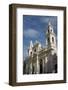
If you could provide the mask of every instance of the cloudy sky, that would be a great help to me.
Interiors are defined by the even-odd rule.
[[[50,21],[53,27],[54,31],[57,37],[57,16],[39,16],[27,15],[23,15],[23,34],[24,32],[23,37],[23,48],[24,52],[23,50],[24,58],[28,55],[28,48],[31,40],[32,40],[34,44],[36,40],[40,42],[42,45],[43,47],[45,45],[45,41],[46,37],[45,34],[47,30],[48,24],[49,20]]]

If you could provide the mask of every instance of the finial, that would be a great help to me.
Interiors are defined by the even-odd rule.
[[[40,42],[36,40],[35,43],[36,44],[38,44]]]
[[[33,46],[32,39],[30,42],[30,48],[34,47]]]
[[[51,22],[49,20],[48,26],[51,26]]]

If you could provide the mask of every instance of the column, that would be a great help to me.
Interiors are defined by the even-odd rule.
[[[35,69],[37,69],[36,73],[39,74],[39,64],[38,53],[37,55],[37,68]]]
[[[30,66],[29,73],[32,74],[32,57],[29,59],[31,59],[30,62]]]
[[[45,55],[45,73],[47,73],[47,57]]]

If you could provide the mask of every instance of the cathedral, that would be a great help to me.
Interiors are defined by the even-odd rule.
[[[23,62],[23,74],[42,74],[53,73],[57,73],[58,72],[57,69],[57,44],[56,35],[53,29],[53,27],[49,21],[48,26],[48,28],[45,34],[46,36],[46,43],[45,47],[42,47],[40,42],[36,41],[37,42],[33,45],[32,41],[30,41],[30,45],[27,52],[28,52],[28,56]]]

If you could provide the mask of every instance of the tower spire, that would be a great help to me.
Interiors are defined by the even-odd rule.
[[[31,39],[30,44],[30,50],[33,46],[32,40]]]
[[[28,55],[31,56],[32,56],[33,52],[32,53],[33,44],[31,39],[30,44],[28,51]]]
[[[51,26],[51,22],[49,20],[48,26]]]
[[[53,26],[52,26],[50,21],[49,20],[48,27],[48,32],[54,33],[53,32]]]

